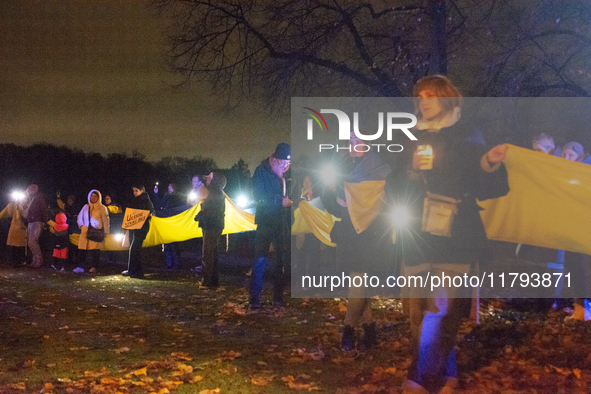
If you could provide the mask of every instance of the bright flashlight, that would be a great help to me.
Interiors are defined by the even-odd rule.
[[[395,207],[392,214],[392,219],[395,226],[399,228],[406,227],[410,223],[411,217],[409,210],[406,206],[400,205]]]
[[[25,193],[21,191],[13,191],[11,195],[12,199],[16,201],[20,201],[25,199]]]
[[[116,241],[122,241],[124,236],[125,235],[118,233],[120,234],[116,234],[115,237]]]
[[[239,207],[243,208],[249,205],[249,201],[247,197],[244,195],[239,195],[236,199],[236,203]]]
[[[193,201],[197,199],[197,194],[193,191],[192,190],[189,194],[189,199]]]
[[[323,182],[328,185],[336,183],[337,177],[338,174],[336,169],[333,165],[329,164],[324,166],[320,172],[320,176]]]

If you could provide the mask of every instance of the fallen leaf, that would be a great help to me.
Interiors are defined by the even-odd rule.
[[[145,368],[142,368],[132,372],[132,374],[138,376],[143,375],[147,375],[147,367],[143,367]]]
[[[259,377],[255,377],[251,378],[251,383],[258,386],[265,386],[267,385],[274,379],[275,375],[271,376]]]
[[[121,347],[123,348],[115,349],[109,349],[117,353],[118,354],[120,354],[124,352],[128,352],[131,350],[127,347]]]
[[[216,394],[221,392],[222,391],[218,388],[214,388],[216,389],[208,389],[200,391],[199,394]]]

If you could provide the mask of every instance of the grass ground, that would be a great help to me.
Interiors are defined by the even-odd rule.
[[[48,269],[13,268],[0,262],[0,393],[167,393],[278,393],[300,391],[355,393],[396,393],[403,383],[410,360],[410,332],[398,300],[375,300],[373,310],[380,329],[380,346],[365,352],[342,353],[338,345],[347,301],[338,299],[288,299],[286,308],[274,309],[268,304],[258,313],[247,312],[246,278],[238,268],[234,274],[221,276],[225,286],[216,290],[199,289],[196,277],[187,270],[167,274],[151,267],[145,280],[128,279],[116,274],[123,268],[117,265],[105,266],[98,275],[58,272]],[[482,308],[482,322],[478,327],[467,321],[457,339],[462,392],[589,392],[591,380],[591,327],[586,323],[563,325],[563,312],[533,313],[531,307],[498,301],[487,301]]]

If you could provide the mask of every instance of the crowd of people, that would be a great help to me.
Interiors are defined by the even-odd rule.
[[[462,94],[445,76],[434,75],[419,79],[414,88],[418,142],[402,152],[404,167],[393,169],[376,153],[353,149],[364,142],[353,133],[350,138],[349,158],[342,166],[343,180],[329,184],[320,192],[316,190],[310,176],[304,178],[300,199],[308,201],[318,194],[329,212],[339,218],[331,233],[331,240],[336,243],[336,259],[339,269],[353,277],[362,275],[361,266],[383,271],[391,258],[382,253],[385,232],[395,231],[397,244],[405,246],[396,252],[404,275],[448,273],[461,275],[476,270],[487,240],[477,201],[500,197],[509,193],[508,176],[503,163],[507,149],[506,144],[487,149],[477,131],[465,121],[462,112]],[[25,200],[11,202],[0,215],[12,218],[7,243],[13,250],[13,262],[22,263],[27,245],[32,255],[30,267],[40,267],[44,264],[38,240],[45,223],[52,218],[54,239],[53,268],[63,269],[65,260],[73,256],[77,264],[76,273],[97,271],[104,238],[114,227],[113,218],[123,212],[109,195],[102,196],[99,190],[91,190],[81,211],[74,210],[75,196],[69,196],[58,212],[50,216],[44,199],[36,185],[30,185]],[[273,261],[273,306],[279,308],[284,305],[284,291],[289,279],[291,245],[292,201],[287,175],[291,162],[291,146],[280,142],[272,154],[256,168],[252,181],[252,192],[256,207],[255,221],[257,225],[249,293],[249,306],[253,311],[262,308],[263,278],[267,266]],[[462,320],[470,310],[471,295],[463,288],[441,286],[428,298],[410,288],[405,300],[413,335],[413,357],[404,391],[410,393],[451,392],[458,386],[454,342]],[[203,230],[202,287],[214,288],[220,286],[218,246],[224,228],[226,179],[222,173],[213,172],[203,177],[195,176],[192,180],[192,192],[187,196],[178,193],[176,185],[168,183],[166,195],[160,197],[157,184],[152,200],[141,183],[131,185],[134,198],[128,207],[159,216],[172,216],[201,200],[201,209],[195,218]],[[375,182],[381,186],[371,191],[385,201],[396,200],[396,189],[412,190],[420,196],[412,207],[416,237],[407,240],[409,233],[390,228],[376,215],[365,217],[361,227],[351,208],[353,200],[345,185],[366,182]],[[366,296],[364,287],[350,286],[341,345],[346,352],[357,347],[369,349],[378,342],[378,330],[371,314],[371,298]],[[548,134],[540,134],[533,139],[533,150],[587,164],[591,163],[581,144],[573,141],[559,148]],[[141,254],[142,246],[150,227],[149,217],[141,227],[129,231],[128,268],[122,275],[140,279],[144,277]],[[180,249],[176,243],[164,244],[167,269],[179,269]],[[80,231],[77,248],[69,243],[67,235]],[[436,206],[445,206],[449,216],[435,218]],[[585,301],[576,299],[574,318],[582,319],[580,307]],[[364,335],[357,342],[355,332],[360,325]],[[275,251],[275,259],[268,258],[271,244]],[[307,250],[317,254],[317,246]],[[314,243],[307,237],[304,243]]]

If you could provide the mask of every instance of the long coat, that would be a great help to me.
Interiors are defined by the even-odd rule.
[[[97,242],[88,240],[86,236],[88,229],[89,223],[96,228],[103,228],[106,234],[108,234],[110,230],[110,222],[107,208],[100,202],[102,198],[99,191],[92,189],[88,195],[88,203],[81,210],[78,216],[78,224],[81,230],[78,247],[78,249],[88,250],[101,249],[104,242]],[[94,204],[90,202],[90,198],[93,192],[95,192],[99,194],[98,202]]]
[[[0,213],[0,219],[10,217],[12,218],[7,239],[7,246],[23,247],[27,246],[27,226],[23,222],[21,215],[22,210],[18,206],[16,202],[10,202]]]

